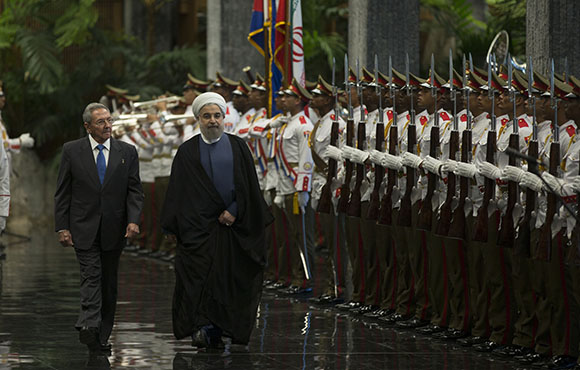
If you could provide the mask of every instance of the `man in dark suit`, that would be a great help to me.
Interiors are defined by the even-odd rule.
[[[109,350],[108,339],[112,331],[117,297],[117,274],[119,260],[126,238],[132,238],[139,233],[138,225],[144,197],[139,175],[139,165],[136,149],[128,144],[111,138],[113,120],[107,107],[98,103],[90,103],[83,112],[84,126],[89,136],[63,145],[62,155],[55,196],[55,229],[58,233],[58,240],[65,247],[74,247],[80,267],[81,287],[80,285],[81,307],[76,326],[79,331],[79,340],[88,346],[90,351]]]

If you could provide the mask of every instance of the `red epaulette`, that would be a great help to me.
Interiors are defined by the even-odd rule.
[[[441,111],[440,116],[444,121],[449,121],[450,119],[449,114],[448,116],[447,112],[442,112]]]
[[[246,116],[246,120],[249,121],[251,120],[251,115],[249,114],[247,115]]]
[[[305,117],[304,116],[300,116],[299,119],[299,120],[301,124],[306,124],[307,122]]]
[[[229,115],[230,113],[229,106],[226,106],[226,115]]]
[[[421,116],[420,118],[420,122],[422,126],[426,124],[428,121],[428,117],[426,116]]]
[[[501,125],[504,126],[509,122],[509,119],[507,118],[503,118],[501,121]]]
[[[307,177],[304,177],[302,189],[304,191],[308,191],[309,177],[305,176]]]
[[[333,113],[330,117],[331,120],[334,121],[336,120],[336,115],[334,114]]]
[[[392,110],[388,110],[387,112],[387,116],[389,121],[392,120],[394,115],[393,116],[393,112]]]
[[[264,127],[256,126],[254,126],[253,130],[256,132],[262,132],[264,129]]]
[[[574,136],[576,134],[576,130],[574,126],[573,125],[569,125],[566,127],[566,131],[570,137]]]
[[[460,120],[463,122],[467,122],[467,114],[463,114],[462,116],[461,114]]]
[[[152,137],[156,137],[155,131],[152,129],[151,129],[148,131],[149,133]]]
[[[239,134],[244,134],[248,132],[249,130],[249,128],[244,128],[239,130]]]
[[[529,125],[527,121],[525,119],[521,118],[519,119],[518,120],[518,124],[520,128],[529,127]]]

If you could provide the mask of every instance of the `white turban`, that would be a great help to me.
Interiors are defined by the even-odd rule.
[[[223,114],[225,115],[227,108],[225,99],[220,95],[216,93],[212,92],[206,92],[196,97],[192,105],[192,111],[196,118],[198,118],[200,110],[205,106],[209,104],[214,104],[218,106]]]

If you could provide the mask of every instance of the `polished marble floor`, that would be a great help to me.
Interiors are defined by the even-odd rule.
[[[312,306],[304,300],[292,299],[265,292],[249,347],[227,346],[225,351],[209,352],[195,350],[187,340],[176,341],[171,332],[170,306],[174,277],[170,264],[143,257],[124,255],[121,260],[119,301],[116,322],[111,339],[114,348],[109,356],[89,356],[85,347],[79,343],[73,326],[78,308],[78,267],[72,250],[59,247],[51,233],[38,233],[28,242],[22,242],[18,239],[3,237],[6,247],[7,259],[1,262],[0,325],[0,369],[111,369],[130,368],[153,369],[260,369],[479,369],[509,369],[517,367],[516,363],[499,359],[448,343],[441,342],[407,331],[384,328],[333,310]]]

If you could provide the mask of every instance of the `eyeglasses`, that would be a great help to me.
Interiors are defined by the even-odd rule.
[[[94,125],[101,126],[105,125],[105,123],[111,124],[111,125],[113,124],[115,120],[111,117],[110,117],[106,119],[102,119],[95,121]]]

